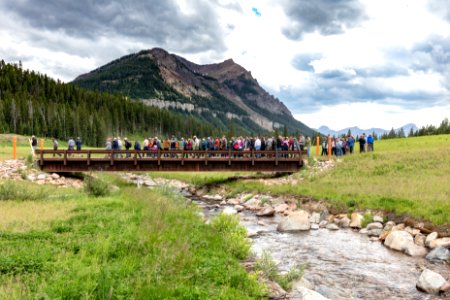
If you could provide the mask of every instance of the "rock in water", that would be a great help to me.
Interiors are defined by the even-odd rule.
[[[363,216],[361,214],[357,213],[352,213],[351,216],[351,221],[349,226],[352,228],[362,228],[361,221],[362,223]]]
[[[284,299],[287,293],[286,292],[278,283],[271,281],[266,281],[265,284],[266,286],[269,290],[269,299]]]
[[[431,242],[432,241],[437,239],[438,238],[438,234],[437,232],[433,232],[431,233],[426,237],[425,244],[428,248]]]
[[[268,206],[257,212],[256,215],[260,217],[269,217],[274,216],[275,212],[275,211],[272,207]]]
[[[450,260],[450,250],[447,249],[443,247],[437,247],[427,254],[426,259],[432,261],[436,262]]]
[[[446,280],[439,274],[432,271],[428,269],[425,269],[421,274],[419,279],[416,285],[417,289],[418,289],[427,293],[431,294],[435,294],[439,293],[440,288],[446,284]]]
[[[292,298],[289,299],[291,299],[313,300],[329,300],[329,299],[316,292],[305,287],[298,287],[292,294]]]
[[[327,225],[326,224],[326,229],[331,230],[339,230],[339,228],[336,224],[332,223],[331,223]]]
[[[429,248],[433,248],[432,249],[439,247],[450,247],[450,238],[448,237],[444,238],[441,238],[433,240],[429,242]]]
[[[310,229],[309,214],[308,212],[301,210],[297,211],[295,211],[290,214],[279,223],[277,227],[277,230],[282,232],[287,231],[303,231],[308,230]]]
[[[392,231],[386,238],[384,245],[385,244],[388,248],[399,251],[404,251],[412,244],[414,244],[413,237],[408,233],[404,231]]]
[[[409,244],[406,249],[405,252],[407,255],[415,257],[425,257],[427,254],[427,250],[426,248],[422,246],[418,246],[415,244]]]

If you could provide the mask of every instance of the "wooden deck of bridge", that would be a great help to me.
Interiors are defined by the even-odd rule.
[[[55,150],[36,150],[37,163],[44,172],[73,172],[96,171],[178,171],[182,172],[211,171],[239,171],[262,172],[298,172],[303,165],[302,156],[307,152],[295,151],[234,151],[230,150],[224,151],[167,151],[161,150],[156,152],[150,151],[133,151],[85,150],[79,151]]]

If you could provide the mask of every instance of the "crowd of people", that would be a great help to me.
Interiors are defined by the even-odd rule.
[[[340,156],[348,154],[353,154],[356,141],[354,137],[350,135],[350,136],[339,138],[329,136],[331,143],[331,155]],[[374,151],[374,137],[370,134],[367,136],[364,134],[358,138],[359,148],[360,153],[366,152],[370,152]],[[328,155],[328,149],[329,147],[328,142],[328,138],[323,138],[322,143],[322,150],[321,155]]]
[[[312,143],[311,138],[300,133],[298,138],[293,136],[287,137],[280,136],[276,137],[266,137],[262,136],[248,137],[233,137],[228,140],[225,136],[200,138],[196,136],[188,138],[178,138],[174,136],[161,139],[157,137],[149,137],[144,139],[141,144],[138,140],[130,141],[125,137],[123,140],[119,137],[110,137],[106,140],[105,149],[115,151],[125,150],[129,151],[132,150],[154,152],[161,150],[182,150],[187,151],[194,150],[222,151],[226,150],[239,151],[301,151],[306,150],[309,157]],[[359,142],[360,153],[374,151],[374,139],[372,135],[367,136],[364,134],[359,137],[358,142],[352,135],[340,138],[332,137],[324,137],[321,144],[322,148],[321,155],[328,155],[328,138],[330,138],[331,144],[331,154],[338,156],[354,153],[355,143]],[[83,142],[80,137],[74,138],[70,137],[68,140],[68,151],[81,151]],[[52,138],[53,150],[58,150],[58,142],[56,138]],[[33,135],[32,142],[32,146],[34,147],[38,144],[36,139]],[[125,156],[130,157],[129,152]]]

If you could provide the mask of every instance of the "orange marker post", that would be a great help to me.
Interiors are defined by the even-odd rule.
[[[331,148],[332,150],[331,143],[331,137],[329,134],[328,139],[328,152],[327,150],[328,154],[327,152],[328,156],[328,160],[332,159],[331,158]]]
[[[44,148],[44,139],[40,139],[40,149],[43,150]]]
[[[15,135],[13,138],[13,160],[16,160],[17,158],[17,138]]]
[[[316,156],[320,155],[319,154],[319,148],[320,138],[318,135],[316,139],[317,140],[316,145]]]

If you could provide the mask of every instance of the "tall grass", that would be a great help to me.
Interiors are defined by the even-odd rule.
[[[91,198],[75,190],[66,190],[64,201],[57,197],[56,200],[9,201],[10,210],[15,205],[29,211],[24,205],[28,203],[34,207],[62,207],[66,205],[69,209],[61,210],[61,215],[34,221],[33,229],[23,228],[16,230],[22,218],[20,209],[15,210],[16,216],[3,225],[0,234],[0,299],[200,299],[251,299],[263,297],[263,290],[254,275],[249,275],[239,263],[249,252],[245,234],[234,219],[223,216],[208,226],[199,217],[196,208],[187,205],[183,199],[164,189],[139,189],[123,184],[120,191],[105,197]],[[107,181],[109,175],[102,178]]]

